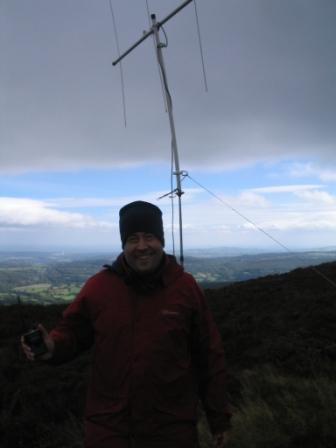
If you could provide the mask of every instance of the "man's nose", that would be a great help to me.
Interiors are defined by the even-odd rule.
[[[148,248],[148,244],[145,238],[141,236],[140,238],[139,236],[139,239],[137,243],[137,249],[141,250],[146,249]]]

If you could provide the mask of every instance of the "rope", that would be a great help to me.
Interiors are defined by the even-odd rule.
[[[158,60],[160,71],[162,77],[164,89],[166,91],[168,99],[169,104],[172,109],[172,100],[170,92],[168,87],[168,83],[166,78],[165,73],[160,61]],[[163,29],[162,25],[161,28]],[[166,37],[166,34],[165,35]]]
[[[254,226],[258,230],[290,254],[296,256],[298,260],[304,260],[299,257],[297,253],[294,252],[269,233],[259,226],[253,221],[247,217],[239,211],[226,201],[225,201],[220,197],[207,188],[190,176],[188,172],[183,172],[183,176],[188,178],[200,187],[206,191],[220,202],[242,218],[246,221]],[[331,285],[336,288],[336,283],[326,275],[314,266],[309,267],[317,274],[326,280]]]
[[[161,72],[159,67],[158,66],[158,70],[160,81],[162,94],[165,112],[167,113],[168,109],[167,108],[166,99],[164,93],[164,88],[162,76]],[[149,27],[151,28],[151,22],[149,5],[148,0],[146,0],[146,5],[148,20]],[[155,41],[154,34],[152,38],[152,39],[155,51],[156,51],[155,46]]]
[[[120,73],[121,85],[122,96],[123,112],[124,123],[126,129],[127,124],[126,111],[125,91],[124,78],[122,64],[121,60],[119,66]],[[112,4],[112,0],[109,0],[109,4],[113,25],[114,33],[116,45],[117,47],[118,56],[119,58],[121,54],[120,51],[119,41],[116,23],[115,17]]]
[[[173,183],[174,184],[173,180],[174,176],[174,161],[173,140],[171,143],[171,171],[170,175],[171,191],[172,193],[170,197],[171,199],[171,203],[172,225],[172,243],[173,253],[175,257],[175,235],[174,237],[175,229],[174,224],[175,216],[174,203],[174,199],[176,196]],[[159,71],[160,69],[161,78],[163,83],[163,87],[166,93],[167,101],[172,109],[172,100],[164,70],[162,66],[161,62],[158,57]],[[166,47],[168,43],[167,36],[162,26],[160,27],[163,31],[165,36],[166,42]]]

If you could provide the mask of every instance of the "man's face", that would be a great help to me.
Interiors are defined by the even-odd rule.
[[[161,241],[157,237],[150,233],[138,232],[129,236],[127,239],[123,250],[126,261],[133,270],[141,274],[145,274],[150,273],[156,270],[160,263],[163,255],[163,249]]]

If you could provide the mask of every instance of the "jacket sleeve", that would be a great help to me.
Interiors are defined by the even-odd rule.
[[[199,393],[212,434],[217,434],[230,428],[231,409],[227,399],[227,377],[225,364],[224,351],[220,335],[203,293],[195,282],[194,289],[197,300],[197,310],[194,314],[193,323],[192,354],[197,371],[199,389]]]
[[[71,304],[67,307],[63,313],[63,317],[54,329],[49,334],[54,341],[55,347],[52,359],[49,361],[53,364],[58,364],[69,361],[76,357],[79,353],[89,348],[93,344],[94,338],[94,333],[90,318],[86,304],[86,297],[88,290],[88,282],[87,282]]]

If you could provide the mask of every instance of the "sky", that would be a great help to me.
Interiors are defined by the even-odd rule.
[[[336,1],[331,0],[199,0],[188,5],[166,23],[160,33],[160,41],[168,45],[162,49],[172,101],[181,171],[187,174],[182,180],[183,239],[185,248],[225,247],[263,248],[276,251],[318,248],[336,246]],[[118,213],[121,206],[133,200],[145,200],[157,204],[163,211],[167,250],[178,244],[177,201],[173,209],[168,194],[171,190],[171,134],[152,37],[148,38],[123,60],[122,65],[111,66],[119,51],[124,52],[150,28],[148,10],[160,21],[181,4],[183,0],[79,0],[1,0],[0,12],[0,250],[42,250],[52,248],[108,251],[120,248]],[[203,74],[199,35],[203,52],[205,79]],[[126,124],[124,116],[123,93],[125,98]]]

